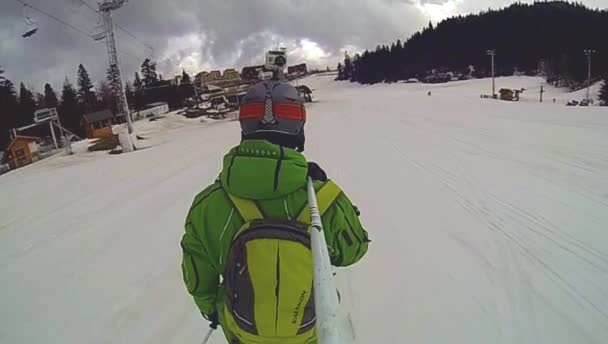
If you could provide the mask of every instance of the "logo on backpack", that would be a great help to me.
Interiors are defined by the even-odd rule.
[[[293,325],[297,324],[297,321],[300,314],[300,310],[302,305],[306,298],[307,293],[306,290],[303,290],[301,294],[297,304],[294,310],[293,314],[292,323]]]

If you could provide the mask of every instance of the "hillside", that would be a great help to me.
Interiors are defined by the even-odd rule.
[[[511,75],[516,71],[533,75],[539,72],[545,73],[551,82],[574,87],[587,78],[587,62],[584,49],[594,49],[598,52],[593,57],[593,76],[602,76],[608,69],[608,40],[602,38],[608,30],[608,12],[590,9],[580,4],[572,4],[561,0],[528,4],[517,3],[503,9],[493,10],[472,15],[454,17],[438,23],[435,27],[431,24],[402,43],[398,41],[390,46],[379,45],[375,51],[365,51],[354,63],[353,80],[365,83],[400,80],[423,76],[433,69],[456,71],[469,74],[469,66],[475,66],[474,76],[487,76],[490,68],[490,59],[486,54],[487,49],[496,49],[496,75]]]

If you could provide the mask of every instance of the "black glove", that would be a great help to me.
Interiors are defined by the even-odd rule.
[[[202,314],[204,318],[210,322],[210,323],[209,327],[214,330],[218,330],[217,329],[219,322],[218,314],[219,313],[215,312],[209,315],[203,314]]]
[[[317,163],[313,162],[308,162],[308,176],[315,180],[324,182],[328,181],[328,178],[325,172]]]

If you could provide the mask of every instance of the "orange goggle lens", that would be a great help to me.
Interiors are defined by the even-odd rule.
[[[296,120],[306,120],[306,112],[304,106],[297,104],[273,104],[273,113],[275,117],[279,119]],[[265,103],[249,103],[241,105],[239,118],[242,120],[253,119],[263,119],[265,112]]]

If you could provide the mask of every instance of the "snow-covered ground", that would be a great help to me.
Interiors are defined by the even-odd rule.
[[[497,87],[527,88],[522,103],[513,103],[482,99],[478,95],[489,92],[490,80],[477,80],[439,85],[405,84],[362,86],[319,76],[303,80],[314,89],[317,102],[308,106],[307,157],[320,163],[362,210],[362,218],[373,241],[365,261],[339,276],[349,281],[357,343],[505,343],[605,343],[608,336],[608,109],[569,107],[551,101],[578,98],[546,85],[545,104],[534,103],[542,80],[528,77],[498,78]],[[137,122],[147,148],[134,153],[115,156],[78,149],[75,156],[56,156],[0,177],[0,343],[199,343],[207,327],[181,282],[179,241],[186,212],[194,195],[218,176],[222,155],[240,139],[238,122],[187,120],[172,114],[157,122]],[[222,335],[215,334],[211,343],[223,343]]]

